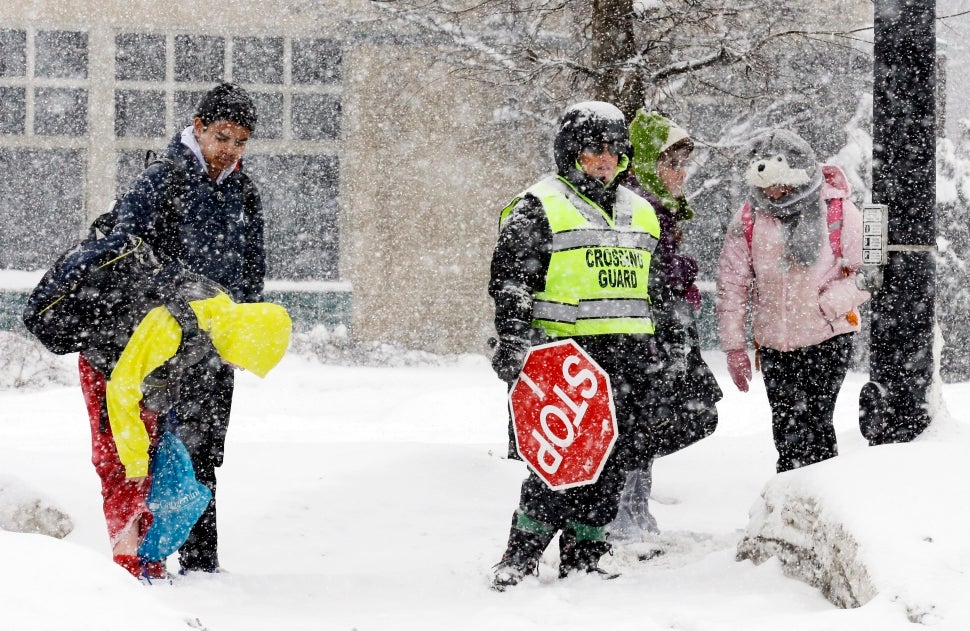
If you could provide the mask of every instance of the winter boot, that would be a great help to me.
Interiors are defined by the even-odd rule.
[[[530,518],[522,512],[516,511],[511,528],[507,548],[499,563],[494,566],[492,588],[499,592],[517,584],[526,576],[538,574],[538,563],[545,549],[551,541],[555,533],[551,527]]]
[[[620,498],[617,516],[606,528],[609,540],[617,545],[638,544],[648,540],[659,532],[656,520],[649,510],[649,500],[652,484],[652,460],[644,468],[627,472],[624,486]]]
[[[153,582],[162,581],[171,582],[171,577],[166,568],[164,561],[147,561],[142,559],[135,555],[113,555],[114,562],[122,567],[133,576],[146,584],[153,584]]]
[[[144,561],[142,568],[142,575],[149,580],[170,579],[171,577],[168,572],[164,561],[156,560],[158,561]]]
[[[588,526],[572,523],[563,532],[560,538],[560,565],[559,578],[565,578],[571,574],[582,572],[589,574],[596,574],[605,579],[612,579],[620,575],[610,573],[598,567],[599,560],[604,555],[612,552],[612,546],[603,539],[605,528]]]
[[[113,557],[113,561],[127,571],[136,578],[141,578],[141,564],[137,555],[127,555],[115,554]]]

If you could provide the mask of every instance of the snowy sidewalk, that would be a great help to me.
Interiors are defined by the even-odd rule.
[[[958,530],[968,522],[965,468],[950,468],[948,452],[966,453],[966,423],[952,421],[921,444],[868,449],[856,426],[856,399],[866,376],[851,373],[836,411],[841,457],[809,471],[775,476],[768,407],[760,379],[747,396],[730,390],[722,356],[711,354],[712,365],[726,392],[718,431],[700,444],[658,461],[655,472],[656,513],[669,554],[643,565],[619,554],[609,559],[624,575],[607,583],[589,576],[555,580],[550,549],[539,577],[501,595],[488,589],[490,569],[501,553],[525,465],[505,459],[505,391],[482,357],[469,357],[453,366],[416,368],[353,368],[326,366],[292,355],[265,382],[246,375],[240,377],[225,466],[219,472],[221,559],[229,574],[182,577],[173,584],[146,588],[125,579],[110,561],[96,477],[89,461],[87,428],[79,390],[61,386],[39,391],[0,391],[0,458],[5,476],[17,476],[46,493],[71,515],[76,527],[66,539],[25,544],[31,536],[0,532],[0,547],[7,562],[0,583],[0,629],[62,629],[65,616],[78,628],[123,629],[185,629],[197,619],[211,631],[354,629],[362,631],[566,629],[743,631],[911,630],[913,616],[938,629],[967,629],[969,607],[964,601],[970,554]],[[874,585],[892,587],[859,609],[839,610],[808,584],[786,577],[777,559],[760,565],[735,561],[736,547],[749,523],[749,512],[770,480],[772,493],[801,492],[818,495],[858,536]],[[970,410],[970,384],[944,388],[950,410]]]

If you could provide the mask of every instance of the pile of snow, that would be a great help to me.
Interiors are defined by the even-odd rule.
[[[30,487],[22,480],[0,474],[0,530],[23,533],[41,534],[57,538],[65,538],[73,529],[73,523],[68,515],[43,494]]]
[[[771,554],[781,560],[785,573],[820,588],[829,600],[841,607],[857,607],[877,598],[903,606],[910,621],[931,624],[944,621],[953,628],[970,628],[970,613],[961,598],[953,600],[956,595],[970,593],[970,540],[965,529],[970,517],[970,502],[951,500],[970,497],[970,443],[944,431],[911,444],[875,447],[800,470],[779,475],[770,480],[753,510],[747,534],[738,546],[738,556],[760,562]]]
[[[290,352],[314,358],[324,364],[346,366],[403,367],[454,365],[463,361],[462,355],[439,355],[423,351],[407,349],[388,342],[371,342],[354,340],[349,334],[347,327],[340,325],[330,328],[318,323],[308,332],[294,332]]]
[[[171,631],[206,630],[205,626],[196,618],[179,613],[160,602],[157,597],[109,559],[87,546],[61,541],[40,535],[18,534],[0,531],[0,556],[10,579],[2,591],[3,606],[0,610],[0,628],[36,631],[61,631],[65,629],[88,629],[102,631]]]
[[[970,504],[949,502],[948,498],[970,496],[970,463],[964,455],[970,451],[970,425],[950,416],[939,374],[939,361],[944,341],[937,328],[935,339],[936,374],[926,398],[934,422],[912,443],[873,447],[770,478],[753,507],[747,532],[738,545],[736,558],[760,564],[772,556],[779,560],[785,574],[814,586],[832,603],[843,608],[860,607],[879,597],[904,607],[908,621],[933,625],[943,620],[970,629],[970,612],[949,602],[952,593],[970,593],[970,538],[966,538],[965,525],[970,517]],[[964,567],[955,576],[952,572],[954,559]]]

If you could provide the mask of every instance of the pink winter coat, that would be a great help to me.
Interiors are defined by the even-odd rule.
[[[842,258],[837,260],[830,243],[828,225],[820,229],[819,256],[811,267],[786,263],[784,242],[779,221],[767,213],[752,209],[754,221],[750,252],[739,208],[728,228],[719,262],[717,281],[717,306],[719,335],[722,349],[726,351],[746,348],[745,323],[750,294],[753,305],[753,332],[757,344],[780,351],[788,351],[820,343],[834,336],[859,330],[858,319],[846,316],[869,298],[869,293],[858,289],[855,284],[855,272],[861,265],[862,235],[862,213],[848,198],[850,190],[843,170],[831,165],[823,165],[823,182],[819,202],[821,208],[818,221],[827,223],[827,199],[843,198],[843,212],[841,240]]]

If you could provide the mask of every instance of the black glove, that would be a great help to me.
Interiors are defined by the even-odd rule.
[[[528,340],[513,336],[502,336],[499,341],[498,346],[492,358],[491,362],[493,369],[501,380],[510,383],[514,382],[518,377],[524,364],[531,345]]]

